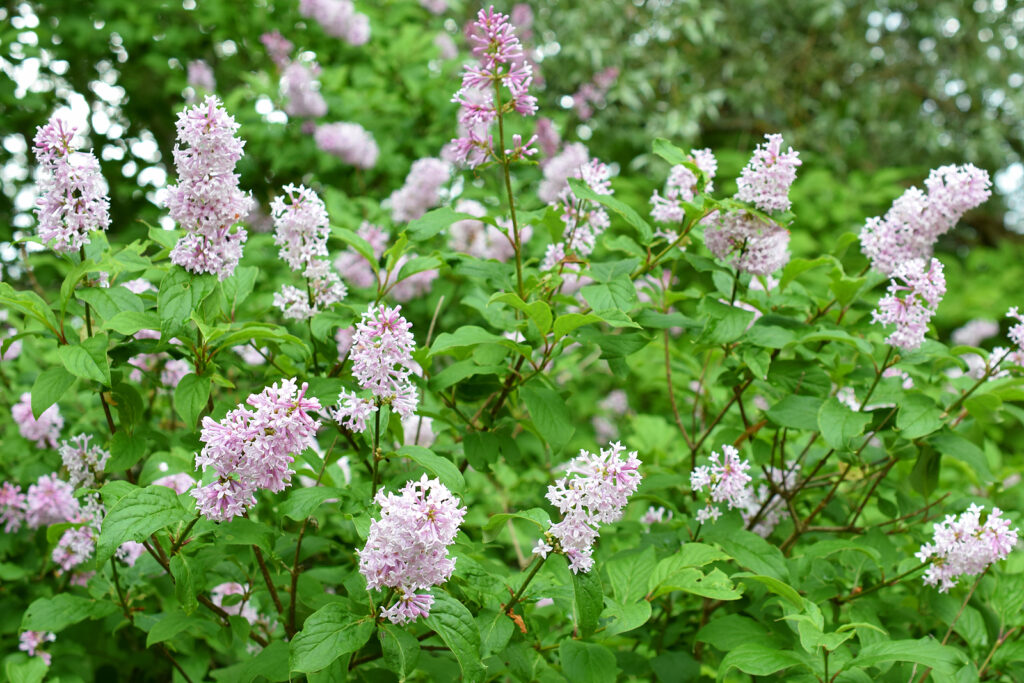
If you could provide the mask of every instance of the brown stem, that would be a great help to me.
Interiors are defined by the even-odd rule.
[[[692,449],[693,443],[681,419],[678,409],[673,386],[670,359],[670,335],[668,330],[664,330],[664,339],[665,345],[664,349],[666,380],[671,408],[677,425],[682,434],[687,447]]]
[[[279,597],[277,590],[270,576],[269,571],[261,551],[257,545],[253,544],[252,547],[265,583],[269,591],[279,615],[284,615],[284,609]]]

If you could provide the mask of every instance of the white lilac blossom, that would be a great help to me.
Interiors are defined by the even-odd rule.
[[[747,494],[740,508],[744,523],[755,533],[764,538],[768,537],[786,513],[784,498],[777,491],[784,492],[793,490],[797,483],[797,474],[800,468],[796,463],[790,463],[781,468],[767,467],[766,478],[772,484],[762,483],[757,487],[756,494],[752,487],[746,488]]]
[[[782,152],[782,134],[770,134],[765,136],[767,141],[764,145],[759,144],[737,181],[738,188],[735,198],[741,201],[753,203],[758,209],[766,212],[787,211],[791,205],[788,195],[789,190],[796,177],[796,168],[803,164],[798,157],[799,153],[790,148],[787,152]]]
[[[89,435],[81,434],[73,437],[68,441],[63,441],[59,449],[63,464],[69,474],[69,482],[73,488],[94,488],[98,477],[103,471],[105,465],[110,456],[109,452],[104,450],[97,445],[89,443],[92,437]]]
[[[951,230],[965,213],[986,201],[991,195],[991,182],[987,172],[968,164],[960,166],[950,165],[932,170],[925,182],[927,193],[913,186],[895,200],[884,216],[869,218],[860,233],[862,252],[870,259],[873,268],[887,275],[893,274],[900,264],[913,259],[927,259],[931,257],[934,245],[940,236]]]
[[[146,551],[145,546],[141,543],[133,541],[125,541],[115,552],[115,557],[128,566],[134,566],[138,560]]]
[[[179,183],[168,187],[165,204],[171,216],[186,232],[171,251],[172,262],[194,273],[214,273],[222,280],[233,274],[240,258],[248,234],[240,226],[232,232],[231,228],[251,212],[254,203],[250,195],[240,191],[234,167],[243,155],[244,141],[234,135],[240,126],[223,108],[219,99],[208,95],[203,103],[179,112],[177,123],[177,140],[173,153]]]
[[[290,466],[296,455],[315,443],[315,435],[321,424],[309,414],[323,408],[317,399],[307,397],[308,383],[297,387],[294,378],[265,388],[261,393],[249,395],[246,403],[255,410],[250,410],[241,404],[218,422],[207,416],[203,419],[200,439],[205,444],[195,459],[197,469],[213,467],[218,476],[216,481],[193,490],[191,494],[197,501],[197,509],[204,516],[214,521],[228,521],[255,504],[255,492],[260,489],[280,492],[289,485],[292,473]]]
[[[986,570],[988,566],[1006,557],[1018,541],[1018,528],[1011,529],[1009,520],[1004,518],[1000,509],[994,507],[982,524],[981,517],[984,507],[973,504],[959,516],[947,515],[943,522],[935,524],[932,542],[923,544],[916,556],[921,561],[930,563],[924,577],[924,584],[939,587],[939,591],[944,593],[956,585],[958,576],[975,576]]]
[[[316,21],[327,35],[339,38],[355,46],[363,45],[369,40],[370,34],[369,18],[364,14],[356,12],[352,0],[300,0],[299,7],[300,14]]]
[[[508,16],[491,8],[479,11],[469,39],[473,44],[472,52],[479,62],[464,67],[461,88],[452,99],[460,104],[459,121],[464,134],[451,142],[451,153],[455,160],[473,168],[489,161],[505,162],[527,158],[537,152],[531,146],[536,137],[532,137],[524,144],[519,136],[513,136],[513,149],[497,149],[489,129],[498,118],[514,111],[524,117],[534,115],[537,110],[536,98],[528,92],[533,79],[531,64],[523,58],[523,47]]]
[[[448,556],[448,546],[453,543],[466,511],[458,499],[438,480],[423,475],[419,481],[410,481],[396,494],[380,489],[375,496],[375,502],[380,508],[380,519],[372,519],[365,547],[359,551],[359,571],[365,577],[368,589],[381,590],[386,588],[395,589],[397,596],[395,603],[382,611],[382,615],[397,625],[428,616],[433,600],[430,588],[445,583],[454,571],[456,559]]]
[[[340,328],[335,332],[334,338],[337,346],[338,356],[340,360],[346,358],[353,343],[355,331],[353,326],[348,328]]]
[[[896,328],[886,339],[886,343],[907,350],[918,349],[924,340],[929,323],[946,291],[946,285],[941,262],[933,258],[927,268],[923,259],[912,259],[899,264],[893,272],[886,296],[879,300],[877,309],[872,314],[872,321],[887,326],[892,325]]]
[[[403,430],[403,439],[404,445],[414,445],[428,448],[434,443],[436,436],[432,429],[433,421],[431,417],[418,416],[414,415],[402,420]]]
[[[704,237],[707,248],[720,260],[731,260],[733,266],[740,270],[756,275],[768,275],[783,267],[789,260],[788,246],[790,237],[789,231],[773,222],[767,222],[747,212],[724,212],[717,211],[703,221],[706,226]]]
[[[52,632],[30,631],[24,631],[19,636],[19,644],[18,649],[26,653],[30,656],[35,656],[40,658],[44,662],[46,666],[50,666],[52,659],[51,654],[40,650],[45,643],[55,641],[57,636]]]
[[[999,334],[999,326],[998,322],[988,319],[973,319],[953,331],[950,337],[952,344],[978,347],[986,340]]]
[[[334,122],[317,126],[314,133],[314,139],[318,147],[323,151],[333,155],[347,163],[361,169],[370,169],[375,165],[379,154],[379,149],[372,134],[357,123],[349,122]]]
[[[74,496],[74,488],[69,484],[59,479],[55,473],[39,477],[36,483],[29,486],[24,501],[24,521],[29,528],[33,529],[52,524],[77,520],[81,513],[81,505]]]
[[[392,219],[396,222],[407,222],[421,217],[427,210],[440,204],[440,191],[449,178],[452,169],[448,163],[440,159],[429,157],[420,159],[414,162],[405,180],[404,185],[390,196]]]
[[[662,523],[672,520],[674,515],[671,510],[667,510],[663,506],[655,507],[651,505],[641,519],[642,523],[649,526],[658,523]]]
[[[746,473],[750,468],[749,461],[740,459],[737,449],[730,445],[722,445],[722,456],[714,452],[709,456],[710,464],[695,468],[690,475],[691,489],[696,492],[707,490],[705,507],[698,511],[696,517],[699,522],[715,521],[723,514],[717,504],[725,503],[729,509],[745,507],[746,501],[753,495],[750,487],[751,477]]]
[[[566,467],[567,475],[548,487],[547,498],[563,515],[560,522],[552,524],[532,552],[545,558],[551,551],[565,555],[573,572],[589,572],[593,566],[593,544],[599,536],[599,524],[619,521],[629,497],[637,490],[641,477],[639,470],[640,462],[635,451],[629,452],[617,441],[595,455],[583,449]]]
[[[684,202],[691,202],[699,192],[709,193],[713,191],[713,180],[717,171],[717,161],[710,149],[695,149],[690,152],[690,161],[707,176],[707,184],[702,188],[698,186],[699,178],[688,166],[681,164],[671,167],[662,195],[655,189],[650,199],[651,209],[650,214],[653,219],[661,223],[676,224],[682,223],[685,216]],[[671,242],[677,239],[678,235],[670,229],[659,227],[657,234]]]
[[[87,524],[78,528],[71,528],[64,531],[51,555],[52,560],[62,568],[58,573],[66,572],[86,561],[92,555],[98,531]]]
[[[33,415],[31,407],[31,395],[28,391],[20,396],[19,402],[12,406],[11,411],[12,416],[19,429],[19,433],[29,441],[33,441],[38,448],[56,448],[60,432],[64,424],[58,405],[54,404],[46,409],[37,419]]]
[[[140,294],[150,291],[158,291],[147,279],[141,277],[121,283],[121,285],[133,293]]]
[[[319,73],[319,67],[315,64],[308,65],[297,62],[292,62],[286,65],[282,71],[280,85],[281,93],[285,100],[284,110],[288,115],[296,118],[309,119],[321,118],[327,114],[327,104],[320,91],[320,85],[316,78]]]
[[[34,153],[42,171],[38,186],[39,194],[36,205],[39,238],[45,244],[52,244],[54,251],[66,253],[77,251],[89,242],[89,233],[94,230],[107,230],[110,224],[109,201],[106,184],[101,174],[98,159],[91,153],[79,152],[72,143],[76,130],[54,115],[46,125],[38,128],[34,141]]]

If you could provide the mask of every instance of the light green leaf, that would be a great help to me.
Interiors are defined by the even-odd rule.
[[[398,448],[397,455],[407,457],[432,473],[447,487],[454,493],[461,493],[465,485],[465,480],[458,468],[447,458],[437,455],[430,450],[420,446],[411,445]]]
[[[834,397],[830,397],[822,403],[818,413],[818,428],[827,444],[835,450],[846,448],[851,439],[863,434],[864,429],[871,420],[870,414],[859,412],[855,412]]]
[[[119,499],[109,510],[103,521],[96,548],[97,563],[101,564],[111,557],[117,548],[127,540],[139,542],[146,539],[153,533],[165,527],[185,519],[188,515],[179,503],[176,492],[164,486],[152,485],[145,488],[136,488]]]
[[[538,386],[523,386],[519,392],[528,409],[534,425],[540,434],[550,446],[553,452],[557,453],[566,445],[575,432],[574,421],[565,400],[554,390]]]
[[[99,333],[78,344],[61,345],[58,349],[58,354],[65,368],[74,376],[98,382],[106,386],[110,386],[110,368],[106,353],[109,341],[106,333]]]
[[[435,589],[433,593],[435,599],[429,615],[425,620],[427,626],[437,633],[456,657],[465,680],[476,682],[483,678],[485,671],[480,655],[481,644],[479,631],[469,610],[460,602],[441,589]]]
[[[398,676],[400,683],[406,680],[409,675],[415,670],[420,652],[419,641],[405,630],[385,623],[378,632],[378,636],[382,649],[385,665]]]
[[[563,673],[568,681],[592,683],[615,683],[619,672],[615,656],[611,650],[597,644],[567,639],[562,641],[559,647],[559,655]]]
[[[53,366],[43,371],[37,378],[31,390],[31,407],[33,415],[36,419],[51,406],[59,401],[76,380],[75,376],[70,373],[62,366]]]
[[[315,612],[307,618],[301,630],[291,641],[290,671],[309,673],[324,669],[341,656],[358,651],[367,641],[374,632],[374,618],[364,616],[357,619],[348,607],[339,603],[329,603]]]
[[[551,330],[552,313],[549,305],[543,301],[525,302],[514,292],[497,293],[491,297],[487,304],[496,302],[505,303],[522,312],[533,322],[543,337]]]
[[[211,382],[209,376],[200,376],[190,372],[184,376],[175,388],[174,393],[174,408],[189,430],[195,429],[200,415],[207,405],[211,389]]]
[[[67,593],[60,593],[50,598],[39,598],[30,604],[22,617],[20,629],[25,630],[59,632],[68,626],[89,619],[100,619],[116,612],[117,608],[113,602],[99,601]]]

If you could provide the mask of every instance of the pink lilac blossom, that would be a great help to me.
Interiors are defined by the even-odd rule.
[[[464,66],[461,88],[451,100],[460,104],[459,120],[465,135],[452,141],[452,152],[454,159],[472,168],[491,160],[505,163],[529,157],[537,151],[531,147],[535,137],[524,143],[516,142],[513,150],[496,149],[489,128],[498,118],[514,111],[524,117],[534,115],[537,110],[536,98],[528,93],[533,77],[531,64],[525,60],[522,46],[507,16],[491,8],[479,11],[470,39],[478,63]],[[507,100],[500,94],[507,90]]]
[[[544,166],[543,178],[538,189],[538,196],[544,203],[551,204],[559,202],[568,188],[568,177],[578,177],[579,169],[589,162],[590,158],[588,149],[581,143],[577,142],[568,144],[558,155],[549,159]]]
[[[895,200],[884,216],[870,218],[861,230],[860,237],[862,252],[871,260],[872,268],[890,276],[901,263],[914,259],[929,259],[934,245],[940,236],[951,230],[965,213],[985,202],[991,195],[991,182],[987,172],[968,164],[960,166],[950,165],[932,170],[925,182],[927,193],[913,186]]]
[[[66,482],[59,479],[55,473],[39,477],[36,483],[29,486],[25,499],[25,523],[31,529],[58,523],[78,520],[82,514],[82,506],[74,497],[74,488]]]
[[[752,487],[745,489],[748,493],[740,509],[745,524],[755,533],[766,539],[786,514],[785,501],[777,491],[786,492],[794,489],[797,483],[797,474],[800,468],[796,463],[790,463],[782,468],[768,467],[765,478],[773,484],[761,483],[758,487],[756,493]]]
[[[574,110],[581,121],[587,121],[594,115],[594,107],[603,107],[605,103],[605,97],[608,91],[617,79],[620,71],[614,67],[609,67],[595,75],[593,81],[583,84],[572,97]]]
[[[51,243],[55,251],[65,253],[74,252],[90,242],[89,233],[94,230],[107,230],[110,224],[109,203],[106,184],[101,174],[98,159],[91,153],[79,152],[73,142],[76,129],[54,115],[46,125],[38,128],[34,141],[34,153],[42,171],[38,185],[39,195],[36,205],[39,238],[45,244]]]
[[[63,464],[68,472],[70,485],[74,488],[94,488],[98,477],[103,471],[105,465],[110,456],[109,452],[94,444],[90,445],[91,435],[80,434],[73,437],[68,441],[63,441],[59,449]]]
[[[409,481],[397,494],[385,492],[383,488],[376,493],[375,502],[380,508],[380,519],[372,519],[365,547],[359,551],[359,571],[365,577],[368,589],[381,590],[385,588],[396,589],[398,598],[395,603],[382,611],[382,616],[397,624],[404,624],[429,615],[433,597],[429,592],[431,587],[445,583],[454,571],[456,559],[448,556],[448,546],[453,543],[466,511],[458,499],[438,480],[423,475],[419,481]]]
[[[588,572],[593,568],[593,544],[599,536],[599,524],[619,521],[629,497],[637,490],[641,477],[639,471],[640,461],[635,450],[624,455],[626,449],[617,441],[596,455],[583,449],[566,467],[567,476],[548,487],[547,498],[562,513],[562,520],[552,525],[533,549],[533,553],[545,558],[548,553],[555,552],[566,555],[573,573]]]
[[[956,345],[961,345],[978,347],[985,341],[990,338],[995,337],[999,332],[999,326],[998,322],[988,319],[973,319],[964,325],[954,330],[951,335],[951,342]]]
[[[244,618],[251,625],[256,624],[260,617],[256,609],[251,602],[251,590],[241,584],[234,582],[227,582],[218,585],[211,589],[211,601],[224,610],[227,614]],[[242,596],[242,600],[233,604],[225,604],[225,598],[234,595]]]
[[[744,508],[748,499],[754,494],[750,487],[751,477],[746,473],[750,468],[749,461],[740,459],[737,449],[730,445],[722,445],[722,456],[714,452],[709,456],[710,464],[695,468],[690,475],[691,489],[696,492],[708,490],[705,500],[705,507],[698,511],[696,517],[701,524],[709,520],[716,521],[722,513],[718,503],[726,503],[729,509]]]
[[[540,163],[542,167],[546,167],[557,153],[561,145],[561,139],[556,129],[552,120],[546,117],[542,117],[538,119],[534,132],[537,141],[544,158]]]
[[[188,473],[176,473],[161,477],[153,481],[153,485],[163,486],[173,490],[179,495],[185,492],[195,485],[195,481]]]
[[[42,646],[48,642],[53,642],[57,639],[53,632],[25,631],[19,635],[19,645],[18,649],[26,653],[30,656],[37,656],[44,662],[46,666],[51,666],[52,655],[41,650]]]
[[[504,262],[514,257],[515,251],[512,241],[509,236],[512,232],[510,223],[504,230],[481,220],[464,219],[453,223],[449,228],[449,244],[455,251],[483,259],[493,259]],[[487,213],[486,208],[475,200],[460,199],[454,207],[456,211],[474,216],[485,217]],[[529,241],[532,236],[532,226],[525,225],[520,227],[520,243],[523,244]]]
[[[198,90],[209,92],[213,92],[216,87],[216,83],[214,73],[211,67],[203,60],[191,60],[187,66],[187,79],[188,85]]]
[[[768,275],[783,267],[789,260],[788,246],[790,237],[789,231],[774,223],[764,221],[747,212],[715,212],[703,221],[706,226],[704,237],[707,248],[720,260],[730,260],[737,269],[756,275]]]
[[[602,206],[592,200],[578,200],[572,192],[566,180],[559,197],[561,208],[561,218],[565,226],[563,233],[564,244],[559,247],[563,254],[571,253],[584,258],[592,252],[596,245],[597,238],[610,226],[609,216]],[[574,170],[567,176],[582,180],[594,193],[601,195],[613,195],[610,183],[610,171],[605,164],[596,159],[592,159]],[[546,254],[545,265],[549,261]]]
[[[12,407],[11,412],[14,421],[18,424],[19,432],[23,437],[30,441],[34,441],[37,448],[56,448],[60,432],[64,424],[58,405],[54,404],[45,410],[37,419],[33,415],[31,407],[31,395],[28,391],[21,395],[19,402]]]
[[[10,361],[19,357],[22,349],[22,344],[21,340],[16,339],[7,344],[4,350],[0,344],[0,360],[5,361]],[[17,330],[12,327],[6,327],[2,337],[0,337],[0,342],[7,343],[7,338],[13,337],[17,334]],[[0,311],[0,320],[6,321],[7,317],[7,311]]]
[[[95,547],[96,533],[92,527],[87,525],[77,528],[72,528],[64,531],[51,555],[52,560],[62,568],[58,573],[69,571],[74,567],[86,561],[92,554]]]
[[[441,14],[445,12],[447,8],[447,0],[420,0],[420,5],[429,11],[434,14]]]
[[[367,16],[356,12],[353,2],[349,0],[300,0],[299,11],[303,16],[314,19],[322,28],[327,35],[339,38],[354,46],[363,45],[368,41],[370,34],[369,20]]]
[[[137,294],[141,294],[148,291],[157,291],[155,287],[149,281],[144,278],[137,278],[132,280],[121,283],[121,285],[133,293]]]
[[[924,576],[924,584],[933,586],[938,585],[942,594],[955,586],[959,576],[976,576],[986,570],[989,565],[1006,558],[1018,541],[1018,528],[1011,529],[1009,520],[1002,517],[1002,510],[994,507],[983,524],[980,517],[985,507],[972,504],[961,516],[947,515],[943,522],[935,524],[932,542],[923,544],[915,556],[922,562],[931,562]]]
[[[403,439],[404,445],[414,445],[429,448],[436,441],[436,436],[432,429],[433,423],[432,417],[414,416],[402,419],[403,431]]]
[[[337,347],[338,355],[339,359],[344,359],[348,354],[354,339],[354,328],[350,327],[348,328],[339,328],[336,332],[334,337]]]
[[[315,444],[315,435],[321,424],[309,414],[323,408],[317,399],[307,397],[308,384],[297,387],[293,378],[265,388],[261,393],[249,395],[246,403],[255,410],[250,410],[240,404],[219,422],[207,416],[203,419],[200,439],[204,444],[201,453],[196,455],[196,469],[213,467],[218,476],[218,480],[192,491],[200,514],[214,521],[228,521],[256,503],[254,493],[261,488],[280,493],[290,484],[292,472],[289,467],[296,455]]]
[[[20,486],[4,481],[0,487],[0,521],[4,526],[5,533],[13,533],[18,531],[24,522],[27,507],[26,496],[21,490]]]
[[[134,566],[141,555],[146,552],[145,547],[142,543],[131,541],[127,541],[118,547],[115,553],[116,558],[128,566]]]
[[[782,152],[783,135],[777,134],[765,135],[767,142],[758,145],[752,157],[741,173],[737,181],[738,188],[735,198],[741,201],[753,203],[758,209],[766,212],[787,211],[791,205],[788,195],[790,187],[796,178],[796,169],[803,163],[798,159],[799,154],[790,147],[787,152]]]
[[[283,69],[280,82],[281,94],[286,100],[284,110],[288,115],[296,118],[309,119],[321,118],[327,114],[328,106],[320,91],[320,85],[316,78],[319,73],[319,67],[315,64],[307,65],[297,62],[290,62]]]
[[[414,253],[408,253],[399,258],[393,271],[400,278],[387,291],[397,302],[406,302],[424,295],[430,291],[434,281],[439,275],[439,271],[435,269],[423,270],[409,275],[402,273],[403,267],[418,256]]]
[[[271,202],[271,214],[275,225],[274,240],[275,245],[280,247],[279,255],[289,266],[292,270],[301,270],[313,260],[327,255],[327,240],[329,232],[329,220],[324,203],[312,190],[301,185],[297,186],[290,184],[284,187],[285,194],[275,197]]]
[[[165,203],[170,215],[186,232],[171,251],[172,262],[194,273],[214,273],[222,280],[233,274],[240,258],[248,233],[240,226],[232,233],[231,228],[251,211],[254,205],[251,196],[238,188],[238,176],[233,169],[243,155],[244,141],[234,135],[240,125],[223,108],[219,99],[208,95],[203,103],[180,112],[176,123],[177,139],[173,153],[179,183],[168,187]]]
[[[702,188],[698,186],[698,177],[690,168],[681,164],[673,166],[670,170],[662,196],[656,189],[649,200],[652,207],[650,214],[653,219],[662,223],[681,223],[685,216],[684,202],[691,202],[699,192],[709,193],[713,192],[713,180],[717,171],[717,161],[710,149],[695,150],[690,151],[690,159],[707,177],[707,184]],[[659,227],[658,235],[670,241],[674,241],[679,236],[673,231]]]
[[[289,57],[293,48],[293,44],[285,38],[276,28],[274,31],[262,34],[260,39],[272,61],[280,68],[284,68],[287,65]]]
[[[886,343],[908,350],[918,349],[924,340],[929,323],[946,291],[946,285],[941,262],[933,258],[927,268],[924,259],[913,259],[899,264],[894,271],[885,297],[879,300],[877,310],[872,312],[872,322],[887,326],[892,325],[896,327],[886,339]]]
[[[193,369],[191,364],[188,360],[182,359],[171,359],[166,361],[160,375],[160,380],[163,387],[172,391],[181,381],[185,375],[193,373]]]
[[[362,169],[370,169],[375,165],[379,154],[379,150],[372,134],[356,123],[348,122],[337,122],[318,125],[314,133],[314,140],[320,149],[339,158],[344,162]]]
[[[392,218],[396,223],[407,222],[419,218],[429,209],[439,205],[441,200],[440,191],[449,178],[451,171],[450,164],[440,159],[429,157],[414,161],[402,187],[391,194],[390,199]]]
[[[458,56],[458,50],[453,39],[446,33],[439,33],[435,36],[434,45],[438,50],[439,57],[443,60],[448,60],[453,59]]]

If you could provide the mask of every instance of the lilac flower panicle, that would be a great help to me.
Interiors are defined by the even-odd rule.
[[[787,211],[791,205],[788,195],[790,187],[796,178],[796,169],[803,163],[798,159],[799,154],[790,147],[787,152],[782,152],[783,137],[779,134],[770,134],[765,136],[767,141],[764,145],[758,145],[752,157],[743,170],[737,182],[738,189],[735,199],[752,203],[759,209],[766,212]]]
[[[789,231],[774,223],[766,222],[747,212],[716,212],[704,219],[706,226],[704,235],[706,247],[719,259],[730,260],[737,269],[756,275],[769,275],[783,267],[789,260],[788,246],[790,238]]]
[[[717,161],[710,149],[691,150],[690,159],[709,179],[702,191],[698,186],[698,176],[689,168],[683,164],[672,166],[662,195],[655,190],[650,200],[652,207],[650,214],[654,220],[664,223],[681,223],[685,216],[684,202],[691,202],[700,191],[707,193],[713,192],[713,180],[717,171]]]
[[[327,114],[328,108],[327,103],[320,91],[320,85],[316,78],[319,68],[316,64],[308,65],[297,62],[291,62],[284,67],[281,76],[281,94],[286,100],[284,110],[291,117],[307,119],[321,118]]]
[[[213,69],[203,60],[191,60],[187,66],[187,79],[188,85],[198,90],[209,92],[213,92],[216,88],[216,83]]]
[[[86,561],[94,553],[97,531],[90,526],[86,525],[78,528],[71,528],[64,531],[51,555],[51,559],[62,568],[58,573],[66,572]]]
[[[691,489],[696,492],[708,490],[705,507],[697,512],[696,518],[701,523],[718,520],[722,513],[718,503],[725,503],[729,509],[742,508],[752,493],[750,486],[751,478],[746,472],[750,469],[749,461],[740,459],[737,449],[730,445],[722,445],[722,455],[712,452],[709,458],[710,464],[697,467],[690,474]]]
[[[79,502],[74,496],[74,488],[69,484],[59,479],[55,473],[39,477],[36,483],[30,485],[25,496],[25,523],[31,529],[58,523],[80,521],[82,508]]]
[[[56,448],[60,432],[64,424],[58,405],[54,404],[48,408],[36,419],[33,415],[31,407],[31,395],[28,391],[20,396],[19,402],[12,406],[11,411],[12,416],[19,429],[19,433],[28,440],[34,442],[38,448]]]
[[[18,531],[25,520],[27,505],[26,496],[22,491],[20,486],[4,481],[0,486],[0,521],[4,526],[5,533],[13,533]]]
[[[964,325],[954,330],[951,335],[950,339],[953,344],[978,347],[985,341],[999,334],[999,325],[997,321],[986,319],[972,319]]]
[[[19,636],[19,644],[18,649],[26,653],[30,656],[34,656],[39,657],[49,667],[52,661],[52,655],[41,650],[42,646],[48,642],[55,642],[56,636],[53,632],[24,631]]]
[[[238,176],[233,169],[243,155],[244,142],[235,136],[239,124],[223,108],[219,99],[208,95],[202,103],[179,113],[177,124],[177,141],[173,154],[179,184],[167,187],[166,206],[170,215],[186,232],[171,252],[171,261],[194,273],[214,273],[222,280],[232,275],[240,259],[247,234],[240,226],[232,233],[231,228],[251,212],[254,204],[250,196],[238,189]]]
[[[314,133],[314,140],[320,149],[339,158],[344,162],[362,169],[370,169],[375,165],[379,154],[379,149],[371,133],[366,130],[359,124],[350,122],[336,122],[318,125]]]
[[[447,182],[452,169],[448,163],[440,159],[427,157],[414,162],[405,180],[404,186],[390,195],[392,218],[395,222],[407,222],[421,217],[427,210],[440,204],[440,189]]]
[[[101,174],[98,159],[91,153],[79,152],[73,143],[76,130],[54,115],[46,125],[38,128],[34,141],[34,152],[42,172],[35,212],[37,217],[39,238],[45,244],[52,244],[54,251],[66,253],[77,251],[89,242],[89,233],[94,230],[107,230],[110,222],[107,186]]]
[[[926,192],[912,186],[895,200],[884,216],[870,218],[861,230],[860,237],[862,252],[871,260],[873,268],[887,275],[891,275],[900,264],[913,259],[927,259],[931,257],[934,245],[940,236],[951,230],[967,211],[985,202],[991,195],[991,182],[987,172],[967,163],[960,166],[949,165],[932,170],[925,182]]]
[[[641,463],[635,451],[627,453],[618,441],[596,454],[581,449],[580,454],[570,462],[565,471],[569,474],[548,487],[547,498],[563,514],[560,522],[552,524],[532,552],[546,558],[548,553],[557,552],[565,555],[573,572],[589,572],[593,566],[593,545],[599,535],[599,523],[611,523],[620,520],[628,498],[637,490],[641,478],[639,467]]]
[[[289,56],[294,46],[276,28],[274,31],[262,34],[260,39],[272,61],[281,68],[287,65]]]
[[[286,261],[292,270],[301,270],[316,258],[327,255],[327,240],[329,232],[329,220],[324,203],[312,190],[301,185],[297,186],[290,184],[284,187],[285,194],[275,197],[270,205],[275,227],[274,244],[280,247],[279,256]]]
[[[94,488],[98,477],[103,471],[105,465],[110,456],[109,452],[94,444],[90,445],[91,435],[80,434],[72,437],[70,441],[63,441],[59,449],[63,464],[69,474],[69,482],[73,488]]]
[[[380,519],[372,519],[365,547],[359,551],[359,571],[366,579],[368,589],[380,590],[388,587],[397,591],[397,601],[391,606],[382,610],[382,615],[395,624],[403,624],[428,615],[434,597],[428,592],[431,587],[445,583],[454,571],[456,559],[448,556],[448,546],[453,543],[466,511],[457,498],[438,480],[423,475],[420,480],[408,482],[397,494],[385,492],[383,488],[376,493],[375,501],[380,507]]]
[[[185,492],[196,484],[195,480],[191,476],[186,473],[176,473],[161,477],[153,481],[153,485],[163,486],[173,490],[179,495]]]
[[[316,21],[327,35],[339,38],[352,45],[357,46],[365,44],[369,40],[370,34],[369,18],[365,15],[356,11],[352,0],[300,0],[299,7],[300,14]]]
[[[939,591],[944,593],[956,585],[958,576],[976,576],[984,571],[989,565],[1006,558],[1018,541],[1018,528],[1011,529],[1009,520],[1004,518],[1000,509],[994,507],[982,524],[981,518],[984,507],[973,504],[959,516],[949,515],[940,523],[935,523],[932,542],[923,544],[916,556],[921,562],[930,562],[924,577],[925,585],[939,586]]]
[[[935,315],[938,305],[947,290],[941,262],[933,258],[927,268],[924,259],[913,259],[899,264],[894,271],[886,295],[879,300],[877,309],[872,312],[872,322],[887,326],[892,325],[896,328],[886,339],[886,343],[908,350],[918,349],[924,340],[930,319]]]
[[[315,444],[315,435],[321,424],[310,414],[323,408],[317,399],[307,397],[308,383],[298,387],[293,378],[265,388],[262,392],[250,395],[247,400],[250,410],[241,404],[218,422],[207,416],[203,419],[200,439],[205,444],[196,458],[196,469],[213,467],[219,478],[208,485],[193,489],[191,495],[196,498],[198,511],[212,521],[228,521],[255,504],[255,492],[263,488],[278,493],[290,484],[292,472],[289,466],[294,460],[294,456]]]

